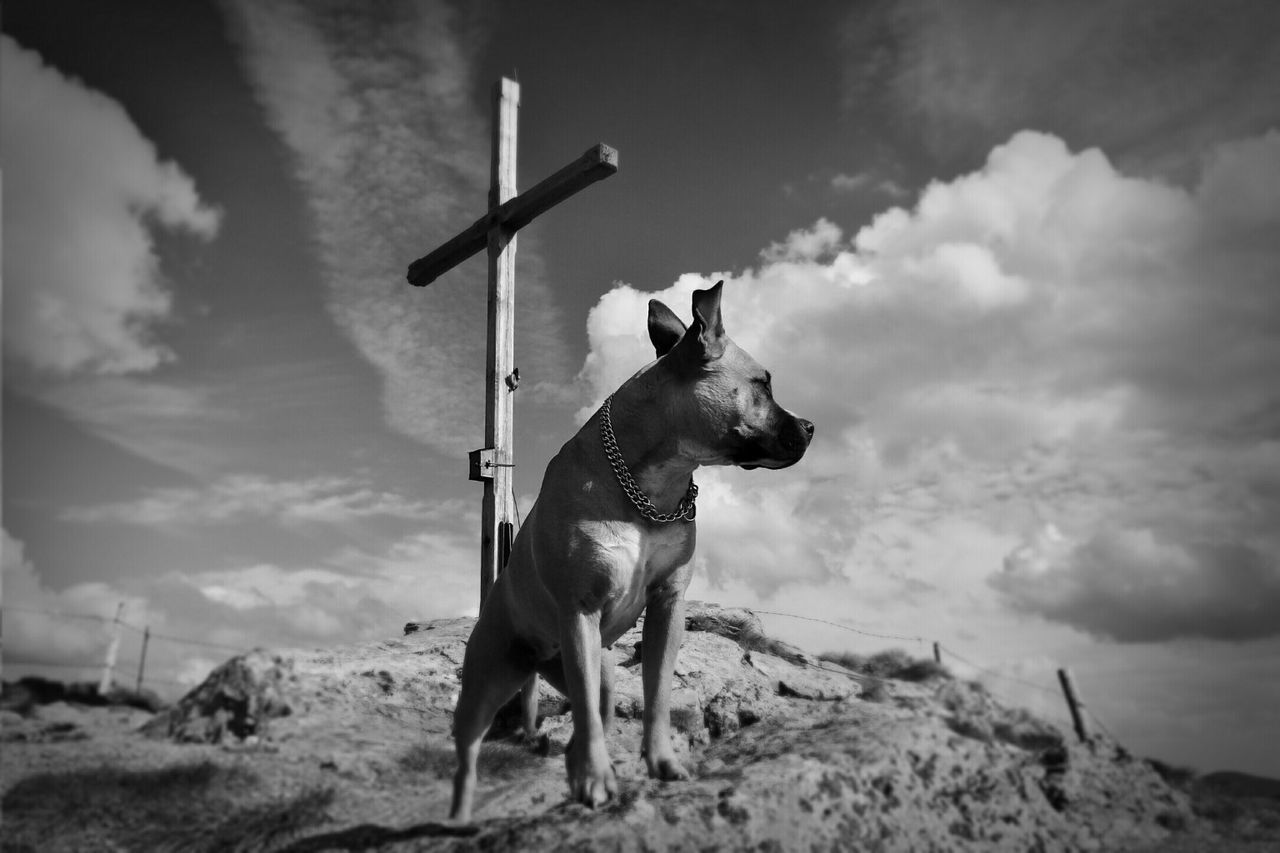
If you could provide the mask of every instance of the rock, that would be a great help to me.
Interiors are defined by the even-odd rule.
[[[173,708],[157,715],[143,727],[144,734],[171,738],[180,742],[222,743],[231,739],[242,741],[249,737],[264,734],[270,719],[289,715],[294,709],[287,690],[293,664],[292,659],[256,650],[233,658],[214,670],[201,685],[181,699]]]
[[[770,654],[796,664],[804,664],[811,661],[810,656],[793,646],[767,636],[759,619],[753,612],[745,608],[728,608],[709,602],[687,601],[685,609],[685,630],[716,634],[737,642],[744,651],[758,651]]]
[[[753,652],[746,657],[753,668],[766,676],[779,695],[814,700],[830,700],[841,699],[860,693],[860,687],[851,675],[806,665],[800,665],[764,652]]]

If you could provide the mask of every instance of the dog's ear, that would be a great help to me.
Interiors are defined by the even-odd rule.
[[[693,326],[697,331],[703,359],[709,361],[720,357],[724,353],[726,337],[721,314],[721,292],[724,283],[722,279],[710,289],[695,291],[692,297]]]
[[[655,348],[657,357],[661,357],[674,348],[686,331],[686,326],[672,310],[663,303],[657,300],[650,300],[648,315],[648,329],[650,338]]]

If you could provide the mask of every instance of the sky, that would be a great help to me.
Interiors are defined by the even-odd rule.
[[[6,4],[0,39],[0,166],[3,170],[3,645],[5,674],[95,678],[114,630],[121,632],[118,679],[132,684],[147,627],[146,685],[173,698],[233,652],[257,646],[315,648],[396,636],[405,621],[476,613],[480,485],[467,481],[466,452],[482,446],[486,264],[476,257],[422,290],[403,281],[408,264],[474,222],[487,204],[490,88],[504,74],[520,81],[519,188],[527,188],[601,141],[619,150],[620,171],[541,216],[517,239],[515,493],[527,513],[548,461],[614,387],[653,357],[644,324],[648,299],[660,298],[687,320],[691,292],[723,279],[726,331],[772,372],[778,401],[818,426],[806,459],[786,471],[699,470],[699,545],[690,597],[760,609],[769,631],[812,652],[901,648],[924,657],[938,641],[955,673],[1059,722],[1066,717],[1055,671],[1069,667],[1094,721],[1135,752],[1178,764],[1280,776],[1280,200],[1280,10],[1262,1],[776,3],[220,2],[16,0]]]

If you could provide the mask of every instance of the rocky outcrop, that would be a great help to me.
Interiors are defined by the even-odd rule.
[[[875,679],[874,702],[862,698],[866,677],[768,640],[750,613],[692,606],[673,684],[672,720],[679,734],[677,751],[693,772],[688,783],[648,781],[639,754],[643,646],[639,629],[615,643],[617,723],[609,738],[621,789],[618,799],[595,812],[566,802],[562,754],[572,726],[564,700],[544,689],[541,753],[555,760],[533,756],[522,746],[494,743],[483,752],[475,832],[465,837],[437,822],[384,833],[382,849],[430,849],[647,850],[657,849],[1056,850],[1131,849],[1153,844],[1194,820],[1185,797],[1109,740],[1078,744],[1047,722],[999,704],[978,686],[938,677],[919,684]],[[302,754],[329,756],[326,745],[357,736],[362,748],[325,761],[347,777],[394,782],[410,771],[430,785],[428,816],[443,814],[453,762],[448,731],[471,619],[419,623],[405,638],[330,652],[258,652],[232,659],[168,713],[150,723],[153,733],[177,739],[293,743]],[[406,745],[392,764],[374,765],[376,749],[392,741]]]
[[[154,717],[142,730],[152,737],[167,737],[179,742],[220,743],[235,740],[257,739],[264,735],[271,720],[291,714],[290,681],[295,681],[292,659],[257,650],[231,659],[214,670],[206,680],[167,711]]]

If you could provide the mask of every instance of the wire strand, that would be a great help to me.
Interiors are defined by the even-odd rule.
[[[825,624],[865,636],[882,639],[923,642],[924,638],[917,636],[910,636],[875,633],[859,629],[843,624],[823,619],[781,612],[760,609],[750,607],[746,608],[754,613],[778,616]]]
[[[52,616],[59,618],[68,618],[81,619],[106,623],[110,623],[116,620],[92,614],[85,614],[69,613],[58,611],[49,611],[26,607],[9,605],[5,605],[1,610],[12,612],[20,612]]]
[[[163,634],[152,632],[150,636],[152,640],[159,639],[186,645],[210,648],[237,653],[242,653],[246,651],[245,647],[239,646],[232,646],[182,638],[171,635]]]
[[[1098,726],[1109,739],[1115,742],[1119,742],[1118,738],[1114,735],[1106,725],[1093,711],[1089,705],[1084,705],[1085,712]]]
[[[73,669],[100,669],[103,665],[101,661],[81,664],[77,663],[66,663],[20,660],[12,660],[6,656],[4,663],[7,666],[22,666],[47,667]]]
[[[948,647],[939,644],[940,651],[971,667],[994,677],[1013,682],[1029,687],[1056,695],[1058,691],[1047,686],[1025,680],[1015,676],[1008,675],[975,663],[961,656]]]

